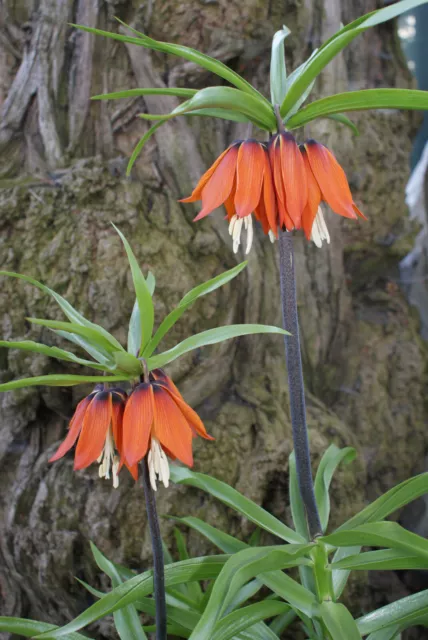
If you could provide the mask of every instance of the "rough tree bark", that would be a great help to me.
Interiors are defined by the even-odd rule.
[[[246,133],[241,126],[207,120],[179,120],[163,125],[145,149],[130,181],[123,176],[127,157],[147,126],[135,116],[141,111],[169,111],[174,99],[147,97],[112,103],[89,103],[90,95],[135,86],[203,86],[214,79],[190,63],[72,30],[68,21],[116,30],[115,14],[153,37],[193,45],[235,67],[262,90],[267,91],[270,36],[285,22],[293,33],[285,42],[288,66],[294,67],[340,25],[377,6],[373,0],[315,0],[187,1],[5,0],[0,5],[0,263],[2,268],[29,274],[57,289],[76,307],[124,341],[133,299],[124,254],[109,221],[114,221],[128,236],[143,267],[153,269],[157,278],[156,314],[169,311],[186,290],[242,259],[233,255],[221,213],[193,226],[193,211],[177,203],[226,144]],[[362,133],[359,139],[327,120],[311,126],[310,134],[331,146],[346,168],[357,200],[370,220],[358,225],[328,214],[333,244],[320,250],[297,239],[297,276],[311,439],[315,463],[330,442],[358,447],[358,463],[339,472],[332,488],[334,521],[339,522],[366,501],[422,468],[428,437],[426,430],[426,348],[419,338],[417,322],[395,283],[396,265],[412,245],[413,231],[406,220],[403,192],[414,121],[410,115],[389,110],[354,118]],[[117,491],[97,479],[96,468],[73,474],[71,456],[52,466],[48,464],[82,390],[32,389],[1,395],[0,576],[1,612],[62,623],[89,603],[74,575],[98,586],[105,585],[91,558],[88,540],[92,540],[111,558],[142,570],[150,561],[142,489],[124,476]],[[288,521],[287,460],[291,445],[282,340],[258,336],[212,347],[179,359],[169,370],[216,438],[215,444],[196,443],[195,468],[222,478]],[[166,340],[170,346],[189,333],[221,324],[246,321],[280,323],[276,251],[259,232],[246,272],[234,284],[199,301]],[[360,87],[410,85],[410,79],[397,48],[393,24],[364,34],[324,72],[315,91],[319,94]],[[54,336],[28,326],[25,316],[61,317],[54,304],[31,286],[2,279],[0,290],[0,314],[4,339],[32,338],[55,344]],[[193,513],[245,538],[253,526],[199,492],[178,487],[159,491],[159,512],[167,514]],[[0,380],[72,370],[43,357],[0,351]],[[354,585],[352,604],[355,613],[401,594],[406,588],[390,577],[387,591],[376,583]],[[210,549],[198,536],[189,533],[190,548],[196,554]],[[92,633],[100,638],[112,637],[111,621],[103,621]],[[166,541],[170,541],[171,523],[162,523]]]

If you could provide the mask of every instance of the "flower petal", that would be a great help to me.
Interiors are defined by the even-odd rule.
[[[276,193],[277,201],[279,224],[280,228],[285,227],[289,231],[294,230],[294,224],[289,215],[286,206],[286,199],[281,169],[281,162],[279,140],[279,135],[275,135],[272,139],[269,145],[269,158],[273,177],[275,193]]]
[[[122,450],[123,438],[123,416],[124,412],[126,395],[118,392],[111,390],[112,400],[112,426],[113,436],[116,448],[120,455]]]
[[[160,385],[154,384],[153,387],[155,408],[154,417],[154,435],[164,447],[172,453],[175,457],[188,466],[193,466],[192,443],[192,432],[186,420],[180,410],[171,397],[167,390]]]
[[[312,229],[314,222],[322,197],[320,189],[311,168],[305,147],[302,145],[300,148],[306,172],[308,192],[308,199],[302,215],[302,226],[307,239],[311,240]]]
[[[308,196],[306,175],[305,168],[302,157],[293,135],[289,133],[282,133],[280,136],[280,144],[281,168],[283,184],[285,193],[285,202],[287,211],[294,224],[296,229],[301,228],[301,221],[303,210],[306,205]]]
[[[269,161],[269,156],[267,151],[265,150],[264,156],[265,168],[264,172],[263,189],[262,199],[264,204],[264,209],[270,229],[277,238],[278,234],[278,215],[276,199],[271,168]]]
[[[83,423],[83,419],[87,408],[91,402],[95,394],[91,394],[91,395],[81,400],[77,406],[69,425],[69,430],[65,439],[61,444],[56,452],[49,460],[49,462],[53,462],[61,458],[69,451],[76,441],[81,431]]]
[[[214,438],[208,434],[201,419],[197,413],[186,403],[180,394],[178,395],[174,394],[169,388],[166,389],[178,407],[188,423],[191,429],[197,433],[200,436],[208,440],[214,440]]]
[[[264,161],[264,151],[261,144],[253,140],[247,140],[242,143],[238,151],[236,172],[237,178],[235,200],[235,206],[237,217],[245,217],[253,212],[259,203],[262,187],[265,166]]]
[[[148,449],[149,441],[153,425],[154,409],[154,403],[152,385],[149,383],[142,383],[136,387],[130,396],[126,404],[123,420],[122,460],[126,461],[128,468],[139,462],[146,454]]]
[[[354,208],[353,199],[346,176],[344,171],[334,156],[327,148],[313,140],[308,140],[305,144],[311,169],[317,181],[321,191],[323,200],[327,202],[334,212],[342,216],[355,219],[357,217]]]
[[[102,453],[106,438],[107,433],[112,417],[112,400],[110,391],[101,391],[96,394],[85,412],[81,434],[76,448],[74,468],[76,470],[85,468],[95,461]]]
[[[232,189],[236,168],[236,162],[238,154],[238,144],[229,148],[228,152],[222,159],[205,185],[202,190],[201,197],[203,206],[201,211],[193,220],[198,221],[210,213],[225,202],[230,194]]]
[[[228,152],[233,145],[231,145],[221,154],[213,164],[203,175],[200,179],[197,185],[190,196],[186,198],[179,200],[179,202],[188,203],[197,201],[201,199],[201,194],[203,189],[211,177],[223,158]]]

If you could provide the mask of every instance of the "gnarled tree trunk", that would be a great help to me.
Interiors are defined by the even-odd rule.
[[[293,68],[340,25],[377,6],[374,1],[305,0],[301,2],[218,0],[214,2],[59,0],[5,0],[0,7],[0,263],[2,268],[32,275],[60,292],[76,307],[124,341],[133,302],[132,286],[120,241],[109,223],[113,220],[128,237],[143,268],[156,272],[156,316],[169,311],[189,288],[243,259],[232,254],[226,225],[219,212],[193,225],[194,210],[176,201],[188,194],[202,172],[233,139],[246,135],[244,126],[206,119],[178,119],[163,125],[145,148],[129,181],[123,176],[128,156],[147,127],[137,113],[171,110],[175,99],[163,97],[134,98],[112,103],[88,101],[91,95],[136,86],[185,86],[198,88],[217,81],[191,63],[74,30],[67,23],[74,22],[109,30],[120,30],[115,15],[154,37],[197,47],[230,65],[267,92],[271,36],[285,22],[293,33],[285,42],[288,67]],[[426,448],[426,350],[418,336],[417,323],[395,283],[396,265],[412,243],[403,196],[413,124],[410,115],[389,110],[373,115],[355,116],[362,135],[358,138],[327,119],[311,126],[310,134],[329,145],[346,168],[356,200],[370,220],[359,224],[328,215],[332,244],[320,250],[296,237],[298,289],[312,450],[315,463],[331,441],[357,447],[360,462],[339,472],[332,487],[334,523],[343,520],[369,499],[421,469]],[[1,395],[0,584],[3,613],[63,623],[89,603],[88,596],[75,580],[76,575],[99,587],[102,579],[91,557],[88,540],[93,540],[109,557],[139,570],[151,565],[142,488],[123,475],[118,491],[98,479],[96,468],[73,474],[71,456],[53,465],[48,464],[83,389],[30,389]],[[190,403],[199,411],[216,443],[196,442],[195,468],[219,477],[289,521],[287,490],[288,458],[292,446],[281,338],[261,336],[210,347],[177,360],[169,370]],[[233,322],[280,323],[276,250],[258,230],[247,270],[233,284],[200,300],[166,338],[167,347],[195,331]],[[319,94],[372,86],[407,86],[411,81],[397,49],[392,23],[363,35],[323,73],[314,92]],[[60,312],[48,298],[27,284],[1,279],[0,310],[4,339],[35,339],[58,344],[46,330],[30,328],[25,316],[60,318]],[[195,514],[245,539],[254,528],[225,507],[194,490],[174,487],[158,492],[160,514]],[[43,357],[1,350],[0,380],[73,370]],[[395,590],[360,585],[351,600],[355,613],[401,594],[398,578]],[[192,554],[211,550],[195,533],[188,533]],[[109,621],[103,621],[92,634],[113,638]],[[170,542],[171,523],[162,521],[165,539]]]

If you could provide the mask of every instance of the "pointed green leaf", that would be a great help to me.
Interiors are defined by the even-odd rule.
[[[199,532],[222,551],[227,554],[231,554],[243,549],[247,548],[247,544],[228,534],[218,529],[198,518],[191,516],[179,518],[172,517],[172,519],[193,529]]]
[[[392,626],[396,625],[403,629],[418,623],[422,623],[426,626],[426,620],[428,616],[428,589],[415,594],[401,599],[361,617],[356,622],[362,635],[373,633]],[[425,622],[421,621],[425,618]]]
[[[192,634],[192,640],[204,640],[211,638],[216,624],[224,614],[231,600],[241,586],[257,575],[262,581],[270,571],[278,570],[297,565],[301,556],[308,550],[311,545],[289,545],[269,547],[250,548],[240,551],[229,558],[216,580],[207,606]],[[311,594],[314,602],[315,597]]]
[[[121,20],[116,18],[120,24],[139,36],[144,42],[143,46],[151,49],[160,51],[181,57],[202,67],[221,77],[243,91],[258,97],[264,97],[254,87],[241,76],[235,72],[229,67],[218,60],[189,47],[157,41],[134,29]]]
[[[228,506],[242,514],[252,522],[264,529],[284,540],[294,543],[300,543],[305,541],[301,536],[254,502],[247,498],[225,483],[218,480],[207,475],[193,472],[186,468],[175,465],[171,467],[171,479],[173,483],[188,485],[196,487],[210,494]]]
[[[236,111],[229,110],[220,108],[214,108],[210,109],[202,109],[192,110],[191,112],[187,112],[183,115],[190,117],[196,116],[209,117],[213,117],[227,120],[236,122],[249,123],[249,119],[244,115]]]
[[[154,274],[150,271],[149,271],[146,279],[146,283],[149,290],[151,296],[153,296],[155,290],[156,280]]]
[[[150,291],[136,259],[128,242],[122,232],[113,224],[113,226],[119,235],[122,241],[126,251],[131,269],[134,286],[140,314],[141,344],[140,351],[140,355],[150,340],[152,335],[154,320],[154,308]]]
[[[361,640],[361,635],[356,623],[348,609],[343,604],[325,601],[321,603],[320,608],[322,619],[330,635],[332,640],[356,640]]]
[[[265,600],[261,602],[242,608],[229,614],[216,624],[212,636],[212,640],[228,640],[235,637],[240,632],[251,627],[254,623],[288,612],[291,608],[285,603]],[[265,640],[278,640],[278,636],[270,629],[265,636]]]
[[[318,468],[314,484],[315,495],[318,507],[323,532],[327,530],[330,512],[330,506],[329,489],[334,474],[338,466],[342,463],[349,464],[356,456],[356,450],[350,447],[340,449],[332,443],[323,455]]]
[[[388,627],[379,631],[373,633],[368,636],[366,640],[401,640],[400,626],[396,625],[391,626],[393,627]]]
[[[338,531],[345,529],[353,529],[358,526],[365,523],[379,521],[387,517],[392,513],[421,496],[428,493],[428,473],[424,473],[412,478],[411,478],[398,485],[387,492],[339,527]]]
[[[359,130],[353,122],[343,114],[339,113],[335,113],[337,114],[331,114],[326,117],[330,119],[338,122],[348,127],[353,132],[355,136],[359,136],[360,134]]]
[[[189,112],[202,109],[224,109],[238,112],[242,114],[261,128],[271,131],[276,129],[276,120],[272,106],[264,99],[247,94],[240,90],[228,87],[209,87],[199,91],[190,99],[180,105],[168,114],[163,115],[151,114],[140,114],[141,118],[149,120],[155,119],[160,120],[167,120],[180,115],[184,115]]]
[[[177,97],[190,98],[197,93],[197,90],[192,89],[180,88],[173,87],[175,88],[137,88],[116,92],[97,95],[91,97],[91,100],[103,100],[118,99],[148,95],[169,95]]]
[[[2,275],[17,278],[35,286],[52,297],[53,297],[69,320],[73,323],[88,327],[103,335],[104,338],[116,349],[122,349],[122,347],[118,341],[102,327],[87,320],[84,316],[74,309],[70,303],[50,288],[31,277],[13,272],[5,271],[0,271],[0,276]]]
[[[309,535],[305,511],[298,484],[295,456],[294,451],[289,455],[289,495],[293,524],[298,534],[305,540],[309,540]]]
[[[48,623],[32,620],[14,617],[0,616],[0,632],[10,633],[16,635],[32,638],[38,634],[57,629],[59,627]],[[64,636],[64,640],[92,640],[89,636],[76,633],[71,633]]]
[[[126,176],[129,177],[134,164],[138,157],[144,145],[162,125],[164,121],[160,121],[150,127],[150,128],[141,138],[135,147],[133,151],[130,159],[127,166],[126,172]]]
[[[263,333],[287,335],[287,332],[280,328],[266,325],[248,324],[240,325],[229,325],[208,330],[190,337],[175,346],[167,351],[148,359],[148,365],[150,370],[164,366],[177,358],[190,351],[201,347],[218,343],[236,337],[254,334],[261,334]]]
[[[65,331],[57,330],[53,330],[53,332],[68,341],[79,346],[98,362],[109,370],[115,367],[113,355],[99,346],[95,347],[87,340],[80,336],[68,333]]]
[[[389,20],[409,10],[425,3],[427,0],[403,0],[389,7],[384,8],[361,17],[332,36],[327,42],[323,44],[312,58],[305,66],[302,72],[289,87],[285,98],[281,106],[281,115],[285,116],[292,108],[310,84],[321,72],[328,63],[350,43],[353,39],[366,30],[371,27]]]
[[[320,540],[335,547],[347,547],[357,545],[363,546],[386,547],[403,551],[408,553],[412,556],[418,556],[424,560],[428,560],[428,540],[417,535],[405,529],[395,522],[375,522],[362,525],[349,530],[341,529],[327,536],[321,537]]]
[[[350,573],[348,570],[334,570],[333,568],[332,575],[333,590],[336,600],[338,600],[342,593],[347,583]],[[351,556],[355,556],[359,554],[361,550],[361,546],[352,546],[348,547],[341,547],[337,549],[333,557],[333,563]]]
[[[285,631],[296,618],[296,613],[292,609],[287,612],[275,618],[270,625],[270,629],[273,631],[279,636]]]
[[[341,112],[377,109],[396,109],[419,110],[428,110],[428,91],[388,88],[356,91],[333,95],[316,101],[301,109],[298,113],[291,117],[287,124],[291,128],[300,127],[316,118],[330,116]]]
[[[53,374],[51,375],[39,376],[35,377],[18,379],[6,383],[0,384],[0,392],[4,392],[27,387],[36,386],[73,386],[81,384],[124,381],[129,379],[129,376],[122,375],[110,376],[95,376],[73,375]]]
[[[54,330],[58,330],[77,335],[83,337],[96,346],[98,346],[112,354],[117,350],[117,347],[113,346],[113,342],[108,340],[104,335],[94,328],[78,324],[72,323],[34,318],[26,318],[29,322],[38,326],[42,326]],[[118,343],[121,350],[124,350],[119,343]]]
[[[117,20],[124,26],[138,34],[138,37],[131,37],[74,24],[71,25],[81,30],[110,38],[126,43],[133,44],[154,50],[160,51],[181,57],[202,67],[221,77],[243,91],[251,95],[261,96],[258,91],[238,74],[228,67],[219,61],[189,47],[157,41],[133,29],[121,21]]]
[[[286,68],[285,61],[284,40],[291,32],[285,25],[283,28],[275,33],[272,41],[271,54],[270,77],[270,83],[271,101],[273,105],[280,105],[284,99],[286,94]]]
[[[141,324],[140,313],[138,303],[136,299],[134,305],[129,324],[128,333],[127,349],[128,353],[138,357],[141,345]]]
[[[403,551],[395,549],[384,549],[386,550],[371,551],[356,555],[352,555],[337,561],[333,561],[331,565],[331,569],[362,570],[387,570],[428,569],[428,560],[411,554],[409,551]]]
[[[153,571],[149,570],[132,578],[103,596],[100,600],[92,605],[68,624],[57,630],[50,631],[39,636],[37,640],[52,640],[59,637],[63,638],[72,632],[79,630],[97,620],[116,611],[121,608],[137,601],[142,597],[146,596],[153,592]],[[201,557],[165,566],[165,583],[166,587],[197,580],[204,580],[214,578],[218,575],[229,556],[215,556]]]
[[[97,369],[103,371],[108,371],[109,368],[98,363],[80,358],[74,354],[65,350],[55,347],[49,346],[29,340],[23,341],[0,341],[0,347],[4,347],[12,349],[17,349],[45,355],[54,358],[83,365],[84,366]]]
[[[198,582],[193,582],[186,585],[186,589],[188,596],[191,600],[194,607],[197,608],[203,597],[203,593],[201,588]],[[187,550],[186,543],[185,539],[182,533],[178,528],[174,528],[174,534],[178,550],[179,560],[185,560],[189,559],[189,555]]]
[[[249,261],[244,261],[233,268],[215,277],[204,283],[197,286],[187,293],[180,301],[177,307],[171,312],[164,319],[150,342],[144,352],[144,357],[150,357],[161,340],[171,328],[179,319],[189,307],[192,304],[200,297],[209,293],[224,285],[238,275],[247,265]]]
[[[121,640],[147,640],[147,637],[143,629],[136,609],[134,604],[130,604],[114,612],[114,621],[116,629]],[[114,564],[105,557],[91,541],[91,549],[95,560],[99,568],[111,579],[113,588],[122,584],[122,579]]]
[[[113,353],[117,367],[117,369],[131,375],[136,378],[140,376],[143,372],[142,363],[136,357],[131,354],[122,351]]]

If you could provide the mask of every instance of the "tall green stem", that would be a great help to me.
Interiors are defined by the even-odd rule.
[[[296,471],[301,497],[304,504],[307,518],[309,534],[311,539],[322,534],[322,529],[314,492],[306,419],[306,413],[299,330],[296,296],[293,241],[292,233],[279,230],[280,274],[280,284],[284,329],[292,335],[285,336],[285,347],[289,389],[292,430],[296,464]]]
[[[155,495],[151,485],[148,464],[146,455],[142,462],[142,475],[148,521],[152,545],[153,555],[154,577],[155,610],[156,632],[156,640],[167,640],[167,622],[165,592],[164,561],[162,543],[159,524],[156,507]]]

